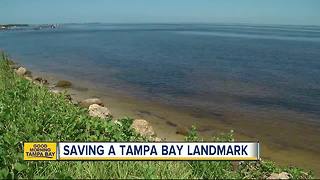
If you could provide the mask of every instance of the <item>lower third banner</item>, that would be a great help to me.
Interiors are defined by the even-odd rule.
[[[233,142],[223,143],[201,142],[184,142],[178,143],[168,142],[146,143],[134,143],[100,142],[65,142],[53,143],[38,142],[34,143],[24,143],[24,159],[27,160],[260,160],[259,147],[259,142]]]

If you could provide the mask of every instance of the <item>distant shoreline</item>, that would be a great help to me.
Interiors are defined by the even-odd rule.
[[[51,24],[34,25],[26,24],[0,24],[0,30],[6,31],[9,30],[18,30],[26,28],[32,28],[33,30],[48,29],[53,29],[57,27],[59,25]]]

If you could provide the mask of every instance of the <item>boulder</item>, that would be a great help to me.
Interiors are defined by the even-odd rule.
[[[27,72],[27,69],[23,67],[19,67],[16,71],[15,69],[16,74],[20,76],[24,76]]]
[[[176,134],[181,134],[179,135],[187,136],[189,132],[189,129],[185,127],[177,127]]]
[[[290,179],[290,175],[291,176],[289,173],[285,172],[280,172],[282,173],[277,174],[279,173],[273,173],[266,179]]]
[[[151,137],[155,136],[155,132],[153,128],[149,122],[143,119],[135,119],[133,122],[131,127],[138,133],[143,136],[146,137]]]
[[[90,105],[94,104],[98,104],[100,106],[104,106],[102,101],[100,99],[96,98],[89,98],[91,99],[86,99],[80,102],[79,103],[80,106],[84,108],[88,108]]]
[[[104,119],[111,116],[111,114],[108,108],[100,106],[101,105],[95,104],[93,104],[89,106],[89,115],[93,117],[98,117]]]
[[[55,86],[56,87],[67,88],[71,87],[72,83],[69,81],[63,80],[61,80],[57,82]]]

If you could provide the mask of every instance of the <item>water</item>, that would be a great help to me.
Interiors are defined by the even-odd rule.
[[[316,159],[319,159],[320,109],[320,26],[290,26],[227,24],[65,24],[56,29],[35,30],[31,28],[0,32],[0,48],[8,52],[17,61],[31,69],[43,71],[97,84],[102,88],[102,93],[104,87],[139,99],[177,107],[190,115],[193,122],[204,122],[205,129],[215,129],[220,122],[233,128],[238,135],[245,135],[245,139],[253,137],[269,147],[262,147],[263,157],[269,157],[285,164],[299,165],[307,168],[311,168],[320,174],[320,166]],[[186,119],[175,116],[173,120],[180,121],[176,124],[192,124]],[[161,117],[169,116],[166,110],[162,110]]]
[[[129,87],[134,88],[130,93],[135,96],[154,99],[160,101],[181,106],[198,107],[203,109],[224,111],[231,108],[242,108],[259,107],[277,109],[290,110],[312,116],[314,121],[318,121],[320,116],[320,27],[314,26],[272,26],[213,24],[182,24],[178,25],[170,24],[124,24],[120,25],[110,24],[68,24],[54,30],[26,30],[0,32],[0,47],[24,64],[49,72],[62,73],[92,81],[112,87],[125,90]]]

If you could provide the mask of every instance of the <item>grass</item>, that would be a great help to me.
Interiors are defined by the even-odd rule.
[[[267,178],[271,173],[284,171],[291,174],[293,178],[313,178],[312,173],[304,173],[302,169],[291,167],[280,168],[271,162],[243,162],[235,168],[233,163],[229,161],[99,161],[95,162],[91,161],[49,162],[32,162],[23,160],[23,142],[34,141],[146,141],[146,139],[135,133],[130,127],[133,119],[127,118],[120,119],[120,124],[114,122],[111,118],[107,120],[103,120],[88,116],[87,110],[75,106],[66,100],[63,95],[55,95],[49,92],[47,88],[35,85],[22,77],[18,77],[9,66],[11,62],[3,52],[0,56],[0,178],[104,178],[119,178],[123,179],[132,178],[166,178],[183,179],[190,178],[197,179],[201,178],[210,179]],[[200,141],[196,129],[192,129],[186,139],[188,141]],[[232,133],[213,138],[216,141],[233,141]]]

